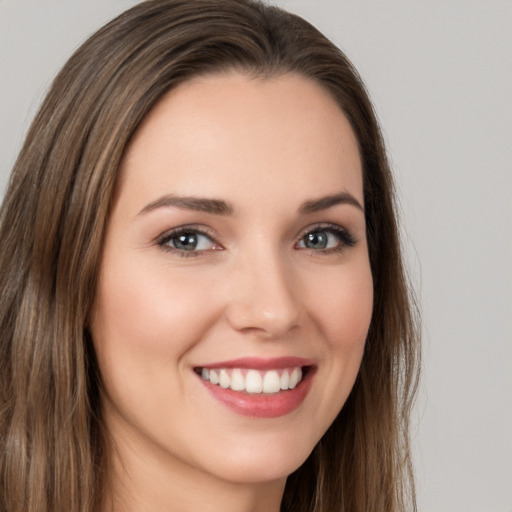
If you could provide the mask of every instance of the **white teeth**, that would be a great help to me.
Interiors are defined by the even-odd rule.
[[[289,389],[294,389],[302,377],[302,373],[300,368],[294,368],[294,369],[291,374],[289,380]]]
[[[280,378],[277,371],[269,371],[265,373],[263,380],[263,393],[277,393],[280,389]]]
[[[240,369],[231,369],[227,368],[213,369],[202,368],[200,374],[203,379],[208,381],[225,389],[229,388],[234,391],[244,391],[251,394],[257,394],[261,393],[272,394],[282,391],[295,388],[302,379],[302,371],[300,367],[294,367],[281,370],[277,370],[261,371],[253,369],[244,370]]]
[[[246,377],[246,391],[249,393],[261,393],[263,389],[263,385],[262,378],[259,372],[255,370],[248,370]]]
[[[282,390],[287,390],[289,387],[289,375],[288,370],[286,370],[282,373],[280,381],[280,386]]]
[[[209,373],[209,379],[212,384],[219,384],[219,378],[218,373],[214,370],[210,370]]]
[[[226,388],[230,387],[231,383],[231,379],[226,370],[225,369],[221,369],[219,375],[219,383],[222,388]]]
[[[239,369],[235,369],[232,373],[231,378],[231,389],[237,391],[241,391],[245,390],[245,379],[242,373]]]

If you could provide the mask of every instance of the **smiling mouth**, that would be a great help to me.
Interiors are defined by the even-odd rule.
[[[275,369],[261,370],[246,368],[212,368],[198,367],[193,369],[203,380],[221,388],[243,393],[254,395],[261,394],[276,394],[283,391],[293,390],[302,380],[306,375],[310,368],[309,366],[294,366],[294,367]]]

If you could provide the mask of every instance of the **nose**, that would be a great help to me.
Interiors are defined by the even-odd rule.
[[[299,325],[300,317],[300,301],[295,289],[296,281],[289,266],[276,255],[261,257],[249,258],[239,264],[230,276],[229,297],[227,308],[227,317],[231,327],[240,332],[253,334],[265,339],[275,339],[284,336]]]

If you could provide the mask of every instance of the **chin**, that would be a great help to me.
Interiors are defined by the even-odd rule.
[[[285,479],[302,465],[308,457],[315,446],[303,440],[290,443],[290,438],[287,442],[283,442],[279,447],[273,447],[269,442],[266,447],[262,447],[257,444],[232,449],[227,453],[214,457],[217,462],[210,472],[227,481],[240,484],[261,483]]]

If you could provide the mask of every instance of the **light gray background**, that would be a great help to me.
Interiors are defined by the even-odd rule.
[[[512,187],[512,1],[501,0],[389,1],[331,0],[281,0],[277,3],[309,19],[345,50],[365,78],[383,126],[399,188],[403,212],[405,242],[413,279],[421,300],[424,322],[424,371],[413,431],[420,512],[512,512],[512,208],[510,202]],[[0,192],[3,188],[30,121],[53,75],[73,50],[85,37],[113,16],[137,2],[133,0],[0,0]]]

